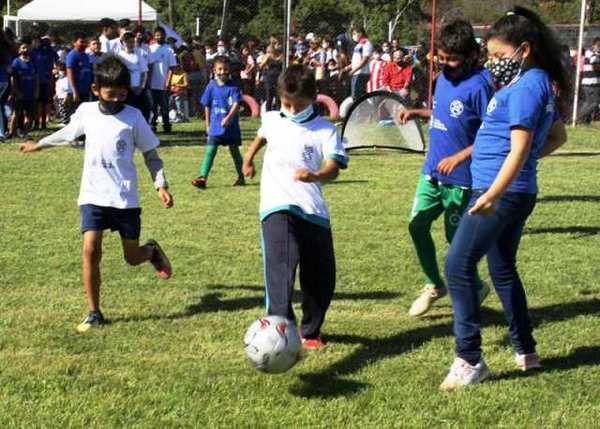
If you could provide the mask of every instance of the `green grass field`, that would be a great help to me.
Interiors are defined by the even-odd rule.
[[[0,229],[0,427],[176,427],[237,428],[354,427],[359,428],[420,427],[593,428],[600,420],[600,128],[583,128],[570,132],[570,140],[561,153],[541,162],[539,204],[528,222],[519,253],[519,268],[527,291],[544,370],[524,375],[515,369],[499,300],[492,294],[484,304],[484,353],[495,379],[465,391],[448,394],[437,389],[453,359],[452,312],[447,297],[423,319],[409,319],[406,311],[423,283],[407,231],[407,221],[423,156],[380,151],[353,152],[349,169],[324,190],[331,208],[338,269],[337,293],[324,328],[328,348],[308,354],[305,360],[284,375],[270,376],[255,372],[246,362],[241,339],[248,325],[263,313],[263,277],[257,213],[259,193],[257,181],[244,188],[231,188],[236,175],[227,150],[220,151],[206,191],[198,191],[188,183],[195,176],[204,148],[199,145],[201,124],[179,125],[161,150],[175,199],[174,209],[162,209],[143,164],[138,156],[143,210],[142,239],[157,238],[174,263],[174,277],[168,281],[159,281],[148,264],[134,269],[124,262],[117,233],[105,236],[103,263],[103,312],[113,323],[83,336],[74,329],[87,312],[80,277],[80,238],[77,199],[83,156],[81,149],[59,148],[23,157],[14,143],[0,145],[0,176],[3,182]],[[251,139],[257,123],[244,121],[244,141]],[[435,225],[436,242],[443,243],[442,223]],[[441,264],[447,246],[438,246]]]

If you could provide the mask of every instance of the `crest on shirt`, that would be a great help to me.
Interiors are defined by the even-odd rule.
[[[303,159],[305,162],[309,162],[312,161],[314,153],[314,147],[306,145],[305,144],[302,155]]]
[[[117,152],[121,154],[121,153],[125,152],[125,151],[127,147],[127,143],[123,140],[118,140],[116,144],[116,148]]]
[[[487,114],[489,115],[495,110],[497,106],[497,102],[495,97],[490,100],[490,101],[487,108]]]
[[[456,99],[451,102],[450,107],[450,115],[454,118],[458,118],[464,111],[464,105],[461,100]]]

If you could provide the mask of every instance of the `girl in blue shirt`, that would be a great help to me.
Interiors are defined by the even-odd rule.
[[[487,255],[490,274],[506,315],[517,366],[523,370],[541,367],[536,352],[524,289],[516,269],[516,255],[525,222],[535,206],[537,190],[537,160],[551,153],[566,141],[566,132],[560,119],[552,85],[556,85],[563,95],[569,92],[568,78],[560,62],[558,45],[553,35],[537,15],[527,9],[516,7],[493,26],[488,35],[489,68],[499,90],[490,101],[474,143],[471,166],[473,194],[453,240],[447,257],[445,273],[454,311],[454,328],[457,357],[440,388],[449,390],[480,382],[489,377],[490,373],[481,354],[480,314],[475,277],[477,261]]]

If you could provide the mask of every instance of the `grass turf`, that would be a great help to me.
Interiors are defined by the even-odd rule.
[[[112,324],[83,336],[74,331],[86,311],[80,276],[79,212],[76,205],[83,154],[81,150],[60,148],[26,156],[20,155],[14,143],[0,145],[0,175],[4,183],[0,235],[0,427],[427,427],[596,427],[600,418],[600,224],[598,220],[600,141],[598,127],[573,130],[563,152],[540,163],[540,200],[526,227],[518,258],[520,272],[527,291],[544,370],[525,374],[516,371],[499,302],[492,294],[484,304],[484,354],[495,376],[494,380],[459,393],[445,394],[436,390],[453,359],[452,317],[449,299],[444,299],[424,319],[409,319],[406,312],[423,281],[407,231],[407,220],[423,156],[369,150],[352,154],[350,168],[333,184],[324,187],[331,208],[338,269],[337,291],[324,328],[329,347],[313,353],[285,375],[269,376],[253,371],[245,361],[242,340],[246,327],[263,312],[263,277],[257,214],[259,191],[256,180],[244,188],[231,188],[236,175],[227,150],[220,150],[206,191],[198,191],[188,183],[196,174],[204,150],[199,144],[201,123],[175,126],[175,134],[165,139],[161,152],[176,201],[173,210],[162,209],[138,154],[143,212],[142,239],[157,238],[174,263],[174,277],[167,282],[157,279],[148,264],[133,269],[124,263],[117,233],[104,236],[102,307]],[[433,228],[441,264],[445,249],[440,221]],[[252,138],[258,123],[249,119],[243,122],[245,144]]]

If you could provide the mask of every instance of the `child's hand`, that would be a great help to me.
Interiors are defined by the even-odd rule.
[[[413,111],[409,110],[401,110],[397,115],[397,119],[400,123],[405,124],[414,117],[414,115]]]
[[[483,193],[477,200],[472,208],[468,212],[469,215],[474,215],[479,214],[485,216],[490,216],[494,214],[495,210],[495,200],[489,197],[487,193]]]
[[[224,128],[228,128],[230,124],[230,119],[227,118],[227,117],[222,120],[221,125]]]
[[[315,173],[314,173],[307,169],[303,168],[296,170],[295,174],[294,175],[294,179],[295,181],[299,181],[307,183],[318,181],[318,178]]]
[[[437,166],[437,170],[442,174],[447,176],[451,174],[462,161],[461,157],[454,155],[445,158],[440,161]]]
[[[170,208],[172,207],[174,202],[173,199],[172,195],[170,194],[166,188],[162,187],[158,189],[158,193],[159,197],[165,208]]]
[[[37,145],[35,141],[31,140],[27,140],[24,144],[23,142],[19,147],[20,152],[26,154],[24,153],[29,153],[37,151],[41,150],[40,149]]]
[[[256,171],[253,162],[250,162],[244,161],[242,168],[243,175],[249,178],[254,178]]]

